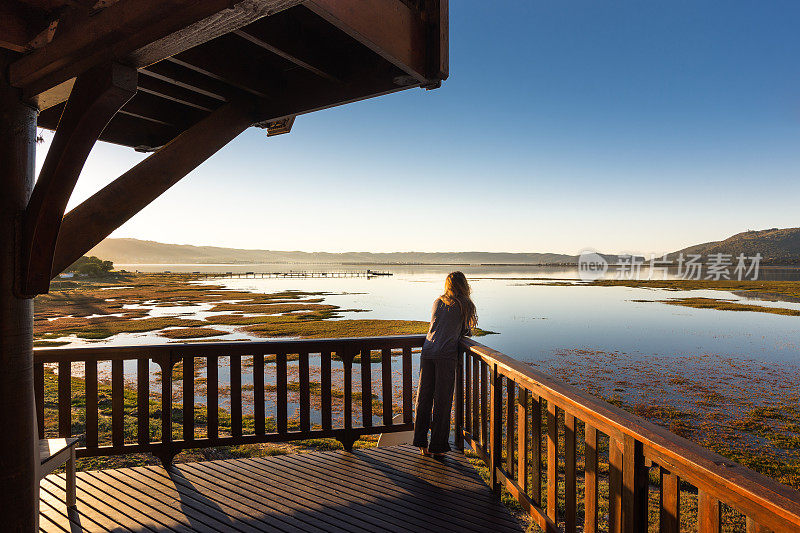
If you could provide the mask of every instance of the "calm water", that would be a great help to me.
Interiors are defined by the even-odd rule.
[[[390,278],[222,279],[210,281],[234,289],[262,292],[275,292],[289,289],[332,292],[325,301],[343,308],[369,309],[367,313],[344,313],[344,318],[360,318],[428,320],[432,302],[441,292],[444,278],[449,271],[458,267],[470,278],[482,328],[500,333],[477,339],[525,362],[549,359],[557,350],[576,349],[625,352],[634,358],[638,354],[670,357],[695,354],[714,354],[774,362],[800,362],[800,317],[760,313],[694,309],[650,302],[643,303],[632,300],[655,300],[687,296],[723,298],[765,305],[800,309],[800,303],[753,301],[722,291],[668,291],[626,287],[548,286],[548,281],[529,278],[577,278],[575,269],[565,267],[493,266],[389,266],[380,268],[394,272]],[[318,265],[266,265],[117,265],[128,270],[151,271],[265,271],[314,270],[322,271],[365,270],[364,266]],[[153,335],[119,336],[110,342],[124,344],[130,342],[153,342]],[[795,269],[767,272],[768,277],[798,279]],[[156,307],[158,313],[170,313],[182,310]],[[245,338],[240,334],[232,334],[230,338]]]

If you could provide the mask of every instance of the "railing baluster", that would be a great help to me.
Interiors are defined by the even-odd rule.
[[[558,411],[556,405],[552,402],[548,400],[547,419],[548,438],[547,445],[547,515],[553,522],[557,522],[558,469]]]
[[[348,430],[352,429],[352,371],[354,354],[349,352],[342,355],[344,375],[343,392],[343,417],[344,429]]]
[[[464,407],[465,419],[464,424],[465,430],[469,433],[471,438],[475,438],[472,421],[473,419],[472,396],[473,385],[472,372],[472,361],[471,352],[467,350],[464,354],[464,369],[465,373],[464,394]]]
[[[60,362],[58,365],[58,402],[59,424],[59,437],[67,437],[71,436],[71,398],[72,394],[71,383],[71,362]]]
[[[230,372],[231,406],[230,410],[231,416],[231,435],[239,438],[242,434],[242,376],[241,355],[230,355]]]
[[[149,358],[139,358],[137,361],[137,442],[140,444],[146,444],[150,442],[149,397],[150,391],[149,387],[150,383]]]
[[[412,351],[410,346],[404,346],[402,354],[403,403],[403,417],[404,423],[408,424],[413,422],[413,395],[412,391],[413,387],[412,382]]]
[[[499,478],[496,471],[501,468],[502,462],[502,416],[503,408],[502,377],[498,372],[497,364],[493,364],[491,378],[490,434],[490,449],[489,453],[490,463],[490,486],[495,493],[499,494],[500,490]]]
[[[161,371],[162,391],[161,395],[162,407],[162,443],[168,443],[172,442],[172,385],[173,369],[171,357],[164,357],[160,364],[162,372]]]
[[[194,357],[186,354],[183,359],[183,439],[189,441],[194,440],[194,405],[195,401],[194,380]]]
[[[254,431],[256,435],[265,435],[265,409],[264,354],[258,353],[253,355],[253,385],[254,397],[253,401],[254,423]]]
[[[541,480],[542,476],[541,463],[542,451],[541,446],[542,442],[541,419],[542,421],[541,398],[533,395],[531,405],[531,454],[530,458],[531,482],[531,492],[533,501],[537,506],[541,507],[542,499],[542,493]]]
[[[360,354],[361,380],[361,393],[362,415],[362,426],[367,427],[372,427],[372,410],[371,365],[371,352],[368,348],[362,347]]]
[[[320,375],[321,419],[322,427],[325,431],[332,428],[332,409],[331,357],[331,351],[323,351],[321,354]]]
[[[623,482],[623,526],[626,531],[641,531],[647,529],[647,479],[644,474],[644,457],[641,443],[629,435],[624,435]]]
[[[44,428],[44,363],[34,363],[33,367],[34,377],[34,390],[37,426],[37,430],[39,439],[44,439]]]
[[[123,360],[116,359],[112,361],[112,443],[114,447],[122,447],[124,444],[124,389]]]
[[[287,356],[285,352],[276,353],[276,415],[277,429],[278,433],[283,434],[287,433],[287,404],[288,400],[287,381]]]
[[[85,425],[86,437],[86,444],[87,448],[96,448],[98,444],[98,387],[97,364],[97,360],[85,361],[85,367],[86,421]]]
[[[489,441],[487,428],[488,414],[487,406],[488,388],[487,365],[481,362],[480,366],[481,384],[480,397],[480,405],[481,445],[484,452],[488,452]]]
[[[517,413],[517,481],[523,493],[528,494],[528,448],[529,432],[530,426],[528,420],[528,391],[521,386],[519,388],[516,407]]]
[[[659,499],[660,515],[659,519],[660,523],[660,533],[679,533],[680,527],[680,506],[679,477],[660,466],[660,484]]]
[[[483,440],[481,429],[481,403],[479,399],[479,395],[481,383],[480,365],[479,358],[473,354],[472,359],[472,415],[472,438],[476,445],[482,444]]]
[[[391,362],[391,350],[384,347],[381,351],[381,370],[382,374],[381,379],[383,425],[392,425],[393,413],[392,379]]]
[[[575,533],[577,526],[577,511],[576,498],[577,488],[576,465],[576,421],[574,415],[565,412],[564,419],[564,438],[565,444],[564,449],[565,459],[565,533]]]
[[[720,533],[720,505],[719,500],[702,490],[698,489],[698,533]]]
[[[207,430],[208,438],[215,439],[219,437],[219,426],[218,422],[219,408],[219,389],[218,366],[218,356],[207,356],[207,363],[206,395],[207,401]]]
[[[516,418],[515,413],[516,393],[514,380],[506,379],[507,396],[506,401],[506,463],[505,467],[509,478],[512,480],[515,472],[514,463],[514,456],[516,447],[515,438],[515,426]]]
[[[457,449],[463,451],[464,447],[464,437],[463,433],[464,425],[464,398],[465,394],[464,383],[464,353],[459,349],[457,356],[455,392],[455,426],[454,430],[455,438],[455,445]]]
[[[309,365],[309,355],[306,351],[299,354],[299,392],[300,414],[300,431],[306,432],[310,430],[310,388]]]
[[[585,483],[584,506],[585,510],[584,525],[584,533],[597,533],[598,528],[598,430],[587,423],[584,425],[585,441]]]
[[[623,533],[622,512],[622,476],[623,456],[620,443],[616,439],[609,437],[609,533]]]

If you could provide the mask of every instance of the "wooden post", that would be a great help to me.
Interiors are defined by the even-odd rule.
[[[20,258],[20,223],[34,184],[36,109],[24,103],[19,91],[10,87],[4,79],[0,78],[0,369],[0,454],[3,471],[0,487],[0,513],[5,531],[34,531],[38,529],[38,485],[37,478],[38,444],[35,437],[36,433],[33,387],[32,337],[33,313],[33,299],[18,297],[18,262]],[[3,71],[7,66],[7,56],[0,54]]]

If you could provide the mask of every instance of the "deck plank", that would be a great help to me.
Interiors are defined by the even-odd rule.
[[[68,512],[64,504],[64,475],[49,475],[42,481],[40,530],[44,533],[82,531],[182,532],[195,531],[210,533],[217,531],[307,533],[319,531],[344,532],[456,530],[466,532],[522,532],[522,526],[501,504],[462,454],[454,451],[442,462],[420,456],[415,448],[408,446],[356,450],[352,453],[341,451],[312,452],[260,458],[219,460],[175,465],[168,470],[155,466],[78,473],[78,507]]]
[[[387,485],[371,479],[360,478],[353,484],[353,477],[341,473],[335,466],[333,461],[325,460],[324,467],[316,467],[314,463],[307,464],[301,463],[293,470],[293,474],[298,479],[311,482],[323,475],[339,486],[347,487],[344,491],[348,497],[355,497],[361,501],[373,504],[379,500],[377,494],[389,491],[395,491],[399,497],[393,500],[381,502],[383,512],[392,519],[402,520],[405,525],[405,529],[428,531],[434,526],[447,528],[460,521],[460,516],[443,517],[435,503],[426,506],[423,502],[430,501],[422,494],[409,492],[406,488],[400,485]],[[269,468],[268,464],[262,462],[246,464],[252,468],[262,471]],[[318,454],[301,454],[306,457]],[[366,480],[369,486],[363,488]],[[413,514],[409,513],[413,509]]]
[[[398,468],[376,468],[374,464],[365,466],[357,455],[346,455],[327,457],[320,462],[316,454],[300,454],[292,459],[318,465],[318,474],[328,476],[337,475],[344,479],[356,479],[367,488],[382,488],[384,492],[394,491],[411,499],[402,501],[403,507],[416,504],[423,508],[418,510],[418,516],[422,516],[428,522],[435,516],[446,522],[483,521],[490,517],[517,522],[501,507],[499,516],[494,511],[494,497],[490,492],[485,499],[467,492],[469,497],[464,497],[461,487],[453,490],[449,487],[439,487],[424,480],[411,477]],[[434,460],[429,457],[422,460]],[[487,510],[487,502],[491,508]],[[474,487],[480,492],[480,487]]]

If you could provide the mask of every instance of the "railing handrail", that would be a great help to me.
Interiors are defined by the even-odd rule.
[[[749,516],[755,516],[768,524],[775,523],[777,519],[800,528],[800,492],[704,448],[653,423],[536,370],[529,365],[466,337],[461,344],[462,349],[477,355],[489,366],[497,365],[498,373],[510,379],[610,436],[628,436],[643,444],[645,456],[722,501],[729,503]],[[768,520],[764,520],[764,513],[772,515]]]
[[[332,346],[337,346],[343,349],[368,343],[376,349],[390,345],[396,348],[406,345],[415,345],[425,338],[424,334],[407,335],[305,339],[273,339],[261,341],[244,341],[146,344],[117,346],[113,345],[78,347],[40,347],[33,350],[34,363],[76,362],[90,360],[116,360],[120,359],[131,360],[154,357],[172,354],[178,356],[191,355],[202,357],[223,352],[227,355],[252,355],[256,353],[270,354],[279,351],[292,354],[291,348],[297,347],[306,352],[314,353],[320,349],[331,350]]]

